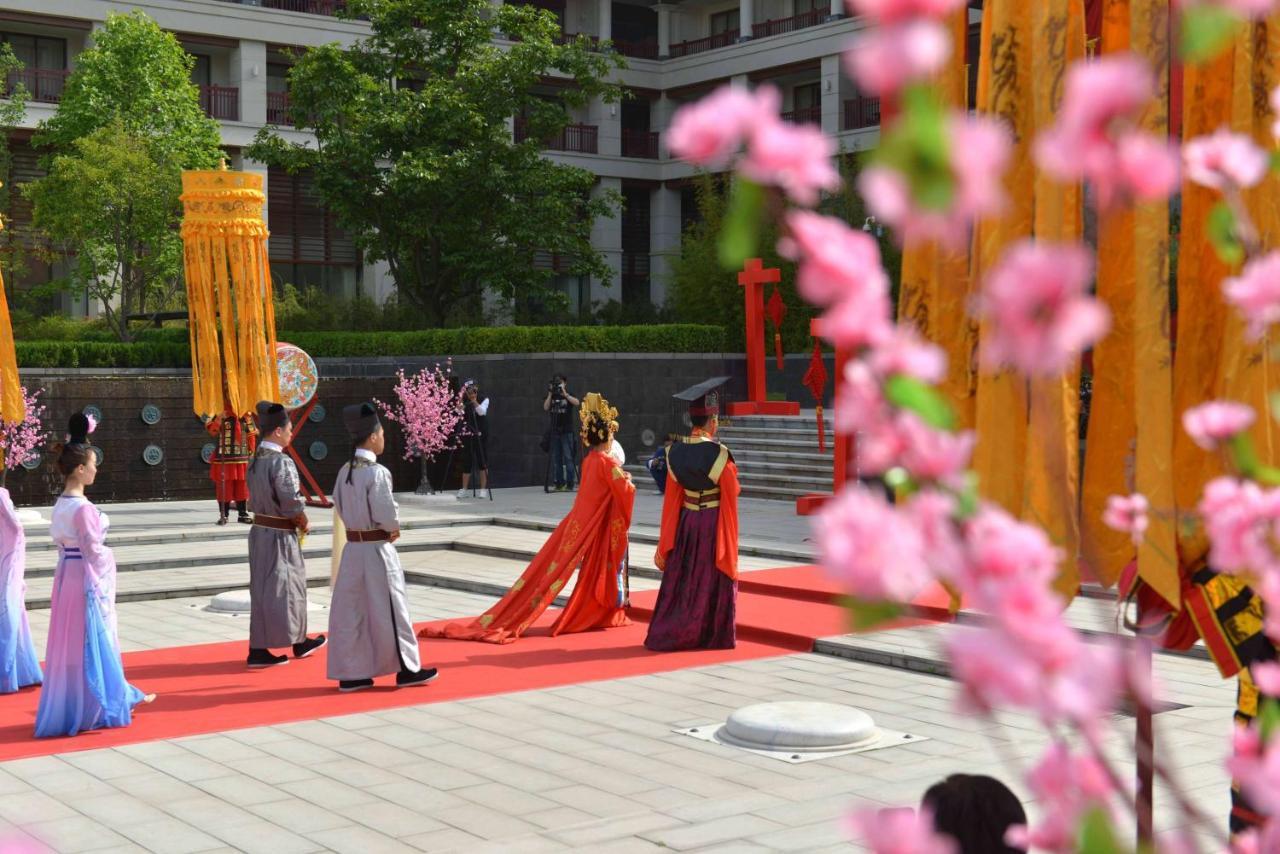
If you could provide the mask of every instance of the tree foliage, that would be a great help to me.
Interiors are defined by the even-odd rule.
[[[569,110],[599,96],[616,101],[620,91],[605,78],[622,60],[593,50],[585,38],[560,45],[560,30],[552,14],[531,7],[506,5],[494,10],[487,0],[350,0],[345,14],[368,18],[373,33],[350,48],[333,45],[310,49],[300,56],[289,75],[291,118],[314,132],[315,145],[292,144],[264,128],[248,155],[296,173],[309,172],[326,204],[369,259],[387,262],[402,300],[415,306],[429,326],[477,320],[486,288],[510,300],[546,295],[550,272],[535,270],[534,255],[540,249],[576,259],[571,272],[607,277],[609,272],[590,244],[591,221],[616,209],[615,198],[590,195],[596,178],[588,171],[555,164],[540,155],[537,141],[559,132],[570,120]],[[553,98],[538,95],[539,84],[552,74],[565,80]],[[519,115],[528,127],[528,140],[514,144],[509,121]],[[513,41],[508,48],[492,43],[494,26]]]
[[[219,123],[205,115],[199,103],[199,89],[190,79],[194,61],[172,34],[164,31],[144,13],[136,10],[128,14],[109,13],[105,26],[94,33],[94,46],[76,56],[76,67],[66,82],[55,116],[41,124],[33,142],[49,151],[50,157],[71,147],[75,141],[117,121],[131,135],[152,140],[156,149],[180,168],[211,168],[217,165],[220,154]]]
[[[12,173],[12,157],[9,145],[10,131],[21,124],[25,117],[27,102],[31,95],[18,77],[14,85],[0,103],[0,210],[7,212],[11,210],[11,197],[12,189],[9,185],[9,177]],[[6,221],[4,230],[0,232],[0,256],[6,275],[12,278],[23,269],[23,243]],[[8,43],[0,43],[0,80],[7,81],[24,67]]]
[[[127,315],[182,304],[182,250],[179,232],[182,169],[214,167],[221,156],[218,125],[200,107],[198,90],[189,79],[194,60],[170,34],[141,12],[109,15],[104,29],[95,32],[95,45],[79,55],[54,117],[42,123],[33,141],[44,150],[43,163],[48,175],[22,188],[34,205],[34,225],[67,260],[70,272],[64,284],[102,300],[109,325],[124,342],[130,339]]]
[[[729,347],[740,350],[744,347],[744,298],[735,271],[726,271],[720,264],[718,244],[728,206],[728,178],[703,174],[696,178],[695,193],[698,215],[683,234],[680,254],[673,262],[667,307],[674,322],[725,324]],[[795,265],[777,252],[778,231],[777,218],[768,215],[759,224],[758,253],[766,267],[778,267],[781,273],[780,292],[787,309],[782,331],[783,342],[787,352],[802,352],[812,346],[808,322],[818,312],[797,293],[795,285]],[[819,209],[859,228],[868,223],[868,215],[859,196],[852,189],[856,182],[857,164],[850,156],[840,162],[846,189],[823,200]],[[893,282],[895,300],[901,269],[901,254],[886,233],[879,241],[886,268]],[[766,321],[766,334],[771,343],[772,324]],[[765,351],[773,353],[770,342]],[[771,289],[766,291],[766,301],[771,294]]]
[[[34,225],[68,256],[70,283],[102,301],[108,322],[122,341],[130,340],[126,316],[177,302],[181,293],[182,241],[177,229],[180,170],[162,144],[129,132],[119,119],[73,142],[69,151],[52,157],[46,177],[24,187],[35,208]]]

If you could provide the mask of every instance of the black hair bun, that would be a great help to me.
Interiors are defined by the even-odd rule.
[[[82,413],[77,412],[70,417],[68,424],[68,444],[87,444],[87,438],[90,431],[90,424],[87,416]]]

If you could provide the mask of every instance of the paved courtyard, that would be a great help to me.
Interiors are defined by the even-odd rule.
[[[841,821],[856,806],[914,805],[928,786],[951,772],[991,773],[1026,795],[1016,778],[1043,746],[1043,735],[1029,719],[1008,714],[996,725],[954,714],[952,682],[938,675],[937,626],[823,640],[815,652],[603,681],[584,671],[583,684],[433,704],[427,687],[420,705],[369,714],[345,714],[335,691],[332,717],[0,763],[0,832],[57,851],[265,852],[500,851],[854,851]],[[184,585],[232,586],[248,572],[238,554],[245,530],[213,528],[210,502],[107,506],[123,592],[134,590],[139,598],[119,604],[121,646],[133,650],[246,638],[246,619],[205,611],[210,595],[183,595]],[[402,502],[407,546],[422,547],[404,554],[415,621],[467,616],[485,609],[537,546],[573,497],[510,489],[491,502]],[[881,726],[926,738],[912,744],[795,765],[674,734],[674,729],[722,721],[735,708],[758,702],[802,699],[843,703],[869,711]],[[1203,658],[1161,654],[1156,663],[1165,698],[1185,706],[1157,715],[1158,748],[1202,808],[1225,819],[1228,797],[1222,759],[1231,725],[1233,690]],[[754,567],[794,565],[808,552],[807,526],[783,503],[745,502],[741,530]],[[641,572],[656,532],[658,498],[642,493],[636,510],[632,554]],[[307,549],[315,584],[328,576],[326,513],[316,510]],[[1132,720],[1120,718],[1111,753],[1126,770]],[[312,623],[325,624],[328,587],[311,588]],[[32,566],[42,566],[42,527],[29,525]],[[31,619],[42,649],[48,610],[34,609]],[[1158,796],[1158,821],[1168,830],[1172,821]],[[176,565],[153,569],[160,554]],[[493,526],[495,515],[520,524]]]

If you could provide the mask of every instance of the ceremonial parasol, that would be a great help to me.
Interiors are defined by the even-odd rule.
[[[195,170],[182,173],[184,215],[182,225],[192,363],[194,410],[203,420],[223,415],[227,403],[237,416],[249,415],[258,401],[279,399],[276,359],[276,338],[273,299],[267,256],[267,229],[262,216],[264,201],[262,175],[223,170]]]

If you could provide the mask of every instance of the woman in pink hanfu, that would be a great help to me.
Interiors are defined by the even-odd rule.
[[[25,605],[25,533],[7,489],[0,486],[0,694],[13,693],[24,687],[41,684],[42,676],[36,651],[31,637]]]
[[[80,413],[71,417],[67,444],[55,450],[58,468],[66,484],[52,511],[50,534],[60,553],[55,574],[45,666],[46,671],[36,719],[35,737],[70,735],[86,730],[129,725],[135,704],[154,701],[155,694],[145,694],[125,680],[117,636],[115,605],[115,561],[111,549],[104,544],[109,521],[84,495],[84,488],[93,484],[97,472],[95,451],[88,443],[89,421]]]

